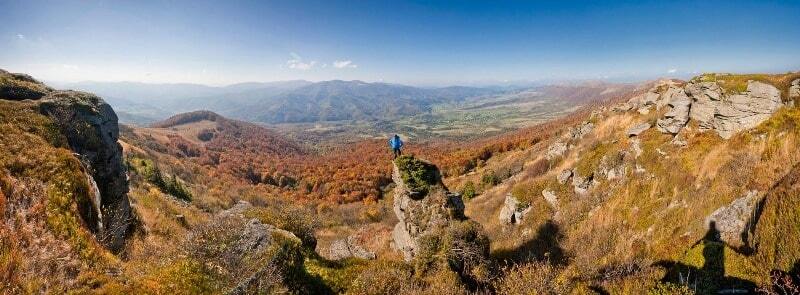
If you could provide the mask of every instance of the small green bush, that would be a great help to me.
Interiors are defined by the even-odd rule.
[[[475,197],[477,193],[476,191],[475,184],[471,181],[467,181],[463,186],[460,191],[461,195],[464,200],[469,200]]]
[[[485,187],[491,187],[496,185],[500,183],[502,181],[501,180],[493,170],[488,170],[482,175],[481,180],[481,184]]]
[[[400,171],[401,177],[407,188],[422,195],[427,195],[430,186],[433,185],[438,184],[440,180],[438,170],[436,166],[409,155],[404,155],[395,160],[395,163]]]
[[[192,193],[180,182],[174,174],[170,177],[165,179],[165,178],[158,166],[151,161],[147,160],[141,160],[140,162],[141,168],[129,167],[140,173],[145,179],[147,181],[155,186],[164,193],[171,195],[179,199],[187,201],[191,201],[193,197]]]

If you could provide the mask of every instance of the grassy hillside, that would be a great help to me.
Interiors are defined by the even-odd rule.
[[[93,184],[55,122],[40,113],[35,101],[0,100],[0,288],[7,293],[156,293],[211,294],[227,293],[364,294],[711,294],[727,288],[767,290],[798,273],[800,206],[797,201],[800,160],[800,107],[783,106],[769,119],[726,140],[711,131],[702,132],[693,120],[677,135],[684,145],[653,127],[631,137],[627,129],[642,122],[653,124],[669,110],[665,107],[645,113],[612,110],[612,105],[648,91],[649,87],[617,93],[566,116],[539,125],[468,141],[409,142],[399,162],[401,180],[419,192],[440,181],[452,192],[461,192],[470,222],[456,222],[421,240],[421,253],[409,263],[392,247],[396,214],[390,178],[391,157],[383,139],[333,145],[307,146],[258,125],[230,120],[210,112],[189,113],[147,128],[122,127],[120,140],[130,185],[128,196],[135,215],[136,230],[117,254],[106,249],[96,231],[92,209]],[[707,218],[750,195],[757,201],[740,237],[725,237],[725,220],[712,227]],[[506,224],[498,217],[509,197],[517,200],[513,213],[526,212],[518,224]],[[343,244],[348,251],[359,248],[376,256],[374,260],[352,257],[332,259]],[[779,87],[796,76],[725,76],[728,82],[761,77]],[[563,153],[552,153],[557,141],[565,146]],[[471,259],[488,250],[490,258]],[[474,235],[481,228],[489,237]],[[566,170],[571,176],[561,181]]]

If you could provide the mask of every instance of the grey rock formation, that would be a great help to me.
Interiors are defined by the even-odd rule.
[[[93,228],[101,242],[111,249],[116,250],[120,249],[131,229],[132,217],[131,209],[127,194],[128,186],[126,171],[123,161],[121,145],[117,142],[119,135],[119,128],[116,114],[110,106],[97,96],[88,93],[72,91],[53,91],[40,99],[39,105],[41,113],[51,118],[60,131],[66,138],[70,148],[86,166],[97,185],[101,195],[101,205],[103,220],[102,232],[97,228]]]
[[[630,151],[634,157],[634,158],[638,158],[642,153],[643,151],[641,147],[641,141],[637,138],[632,138],[630,141],[631,145],[630,147]]]
[[[563,184],[567,182],[572,175],[573,174],[572,170],[568,169],[564,169],[557,177],[557,180],[559,184]]]
[[[735,200],[728,205],[717,209],[705,219],[706,226],[710,228],[712,225],[719,233],[720,239],[733,247],[740,247],[745,246],[747,242],[742,239],[742,233],[746,231],[749,224],[755,213],[755,208],[759,200],[758,191],[749,191],[746,195]]]
[[[530,206],[526,206],[522,204],[514,197],[509,193],[505,198],[504,204],[502,208],[498,217],[501,223],[508,224],[520,224],[523,220],[526,214],[531,210]]]
[[[636,136],[640,134],[650,128],[651,126],[648,122],[643,122],[635,125],[628,129],[626,133],[629,136]]]
[[[371,260],[376,258],[376,254],[367,250],[359,244],[356,237],[352,236],[348,236],[347,238],[334,241],[331,245],[329,251],[329,255],[328,255],[330,259],[338,260],[353,257],[363,259]]]
[[[583,122],[578,126],[571,128],[569,134],[569,139],[575,140],[583,138],[585,136],[591,132],[594,128],[594,124],[590,122]]]
[[[53,91],[53,89],[36,80],[30,76],[25,74],[11,73],[0,69],[0,99],[13,100],[37,100]]]
[[[83,212],[81,217],[100,242],[113,251],[120,250],[132,228],[133,218],[127,194],[128,186],[126,171],[122,158],[122,149],[118,141],[119,131],[117,115],[107,103],[93,94],[75,91],[62,91],[54,90],[27,75],[9,73],[0,69],[0,99],[15,100],[31,100],[39,108],[39,112],[51,119],[62,135],[66,138],[69,148],[77,155],[89,176],[86,182],[95,183],[100,197],[92,196],[95,203],[99,203],[99,209],[91,212]]]
[[[569,129],[560,139],[549,146],[547,152],[545,156],[548,160],[551,160],[562,156],[568,151],[570,147],[569,143],[573,141],[578,140],[582,138],[590,133],[594,130],[594,124],[587,121],[585,121],[580,124]]]
[[[701,82],[697,83],[688,83],[685,88],[685,92],[693,99],[690,112],[690,118],[698,123],[702,131],[714,128],[712,124],[716,110],[716,104],[723,98],[723,91],[716,82]]]
[[[283,291],[282,286],[287,274],[302,267],[301,240],[291,232],[277,228],[272,225],[263,223],[257,219],[249,219],[245,216],[245,212],[252,207],[249,203],[241,201],[233,207],[223,211],[206,223],[195,227],[187,237],[186,244],[182,247],[186,252],[185,254],[217,268],[222,273],[235,273],[230,284],[227,294],[235,294],[274,293],[270,291]]]
[[[402,173],[395,162],[392,177],[396,185],[394,192],[394,211],[399,221],[393,231],[393,247],[402,252],[406,261],[413,259],[417,246],[418,239],[423,235],[446,227],[454,220],[464,220],[464,205],[459,195],[450,193],[438,177],[430,185],[427,195],[421,196],[408,188],[401,177]],[[438,169],[432,164],[422,161],[429,169]]]
[[[550,146],[549,145],[548,150],[545,156],[548,160],[551,160],[560,157],[564,155],[568,149],[568,147],[566,143],[562,141],[557,141]]]
[[[626,112],[634,108],[633,107],[631,104],[632,103],[625,102],[617,104],[613,107],[613,111],[618,112]]]
[[[672,90],[669,101],[667,104],[671,109],[664,115],[664,118],[657,121],[657,127],[660,132],[665,133],[677,134],[687,123],[689,120],[689,116],[691,101],[683,89]]]
[[[800,97],[800,79],[795,79],[797,80],[792,81],[791,86],[790,85],[788,96],[789,94],[789,98],[795,98]]]
[[[754,81],[748,81],[747,92],[729,96],[726,102],[718,103],[713,126],[720,136],[727,139],[737,132],[755,127],[762,122],[766,120],[783,105],[781,99],[779,90],[771,85]]]
[[[559,206],[558,198],[557,195],[553,192],[549,190],[544,190],[543,189],[542,194],[544,198],[547,202],[553,209],[558,210]]]
[[[701,130],[715,129],[721,137],[728,139],[737,132],[755,127],[768,118],[782,106],[780,91],[771,85],[755,81],[748,81],[747,91],[727,96],[716,82],[707,82],[689,83],[686,87],[686,92],[692,99],[690,114],[691,119],[697,121]]]
[[[577,171],[573,171],[572,184],[575,192],[579,194],[586,194],[591,186],[593,182],[593,174],[586,176],[582,176],[577,173]]]

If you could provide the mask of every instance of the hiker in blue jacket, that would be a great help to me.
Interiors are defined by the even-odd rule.
[[[403,143],[399,136],[396,134],[389,140],[389,144],[393,151],[394,157],[395,159],[399,156],[401,155],[401,149],[403,145]]]

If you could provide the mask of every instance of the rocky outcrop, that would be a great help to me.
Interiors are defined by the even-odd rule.
[[[780,95],[780,91],[772,85],[754,81],[749,81],[746,92],[729,96],[726,101],[717,104],[714,116],[713,127],[721,137],[728,139],[737,132],[755,127],[762,122],[766,120],[783,105]]]
[[[359,244],[357,238],[354,236],[348,236],[347,238],[334,241],[331,245],[329,249],[329,253],[328,257],[334,260],[338,260],[353,257],[355,258],[371,260],[376,258],[376,254],[367,250]]]
[[[525,216],[531,209],[531,207],[523,204],[510,194],[506,195],[504,203],[502,207],[498,218],[502,224],[521,224]]]
[[[557,175],[557,180],[559,184],[565,184],[570,178],[573,174],[573,171],[570,169],[566,169]]]
[[[585,121],[580,124],[576,126],[572,127],[555,142],[548,147],[548,150],[545,156],[548,160],[551,160],[563,156],[570,148],[569,143],[582,138],[590,133],[594,130],[594,124],[587,121]]]
[[[83,164],[90,178],[87,182],[96,183],[99,194],[99,208],[82,213],[84,220],[97,237],[99,241],[112,250],[119,250],[125,241],[125,237],[130,233],[132,221],[131,207],[127,196],[128,186],[126,171],[122,158],[122,148],[118,142],[119,130],[117,116],[111,107],[100,98],[92,94],[83,92],[54,90],[26,75],[8,73],[0,69],[0,99],[21,100],[32,100],[31,104],[38,107],[40,112],[51,119],[60,132],[66,139],[68,147],[72,150]]]
[[[758,191],[749,191],[746,195],[735,200],[728,205],[717,209],[705,219],[705,223],[711,233],[718,234],[720,239],[733,247],[742,247],[746,245],[747,241],[743,240],[743,233],[747,230],[747,226],[751,221],[755,214],[755,208],[759,200]]]
[[[703,81],[692,81],[681,87],[678,83],[667,81],[660,82],[646,93],[630,99],[626,104],[632,109],[636,109],[643,114],[647,114],[651,108],[659,109],[666,106],[670,109],[656,123],[657,128],[661,133],[677,134],[685,127],[690,120],[697,122],[700,131],[709,130],[714,130],[722,137],[728,139],[736,133],[756,126],[767,119],[783,105],[779,90],[773,85],[751,80],[747,82],[746,91],[734,94],[728,94],[717,82]]]
[[[780,91],[771,85],[755,81],[748,81],[746,92],[730,95],[726,95],[721,87],[716,82],[693,82],[686,85],[686,92],[692,99],[690,118],[698,123],[701,130],[714,130],[722,137],[727,139],[737,132],[755,127],[767,119],[782,106]]]
[[[650,128],[651,126],[649,123],[645,122],[634,125],[627,130],[626,134],[631,137],[636,136]]]
[[[800,97],[800,79],[797,79],[793,81],[792,82],[788,92],[789,98],[796,98]]]
[[[21,100],[35,100],[39,99],[53,91],[53,89],[36,80],[30,76],[25,74],[11,73],[0,69],[0,99],[20,101]]]
[[[123,164],[122,149],[118,142],[119,130],[116,115],[111,107],[101,99],[91,94],[72,91],[55,91],[40,99],[40,108],[41,112],[51,118],[66,138],[70,148],[86,166],[97,185],[101,196],[100,202],[103,219],[102,231],[95,229],[101,241],[111,249],[119,249],[123,244],[126,236],[129,232],[132,221],[131,207],[127,196],[128,186],[126,171]]]
[[[256,218],[248,219],[245,213],[254,207],[248,203],[241,200],[231,208],[221,212],[210,221],[195,228],[188,236],[184,248],[188,257],[214,266],[214,270],[220,277],[220,281],[227,285],[227,294],[241,294],[280,293],[285,291],[284,283],[302,269],[303,257],[301,252],[302,241],[293,233],[262,222]]]
[[[567,139],[575,140],[580,139],[592,132],[594,129],[594,124],[590,122],[582,122],[581,124],[570,129],[570,130],[567,135]]]
[[[559,206],[558,198],[556,194],[554,192],[547,190],[543,190],[542,193],[543,196],[546,201],[553,209],[558,210]]]
[[[594,175],[592,174],[586,176],[582,176],[577,173],[577,171],[573,171],[572,181],[572,185],[576,193],[581,195],[586,194],[593,183],[593,179]]]
[[[564,142],[562,141],[558,141],[548,147],[548,150],[545,156],[549,160],[551,160],[562,156],[566,153],[568,149],[568,145]]]
[[[665,133],[677,134],[687,123],[689,120],[689,116],[691,100],[686,94],[684,89],[677,89],[670,95],[670,100],[666,105],[671,109],[664,115],[663,119],[657,120],[657,127],[660,132]]]
[[[438,169],[435,165],[415,158],[411,156],[403,156],[394,161],[392,177],[395,184],[394,195],[394,211],[399,221],[393,231],[393,247],[403,253],[405,260],[409,261],[415,256],[419,238],[426,234],[448,227],[451,221],[464,220],[464,205],[460,196],[449,192],[442,182]]]

